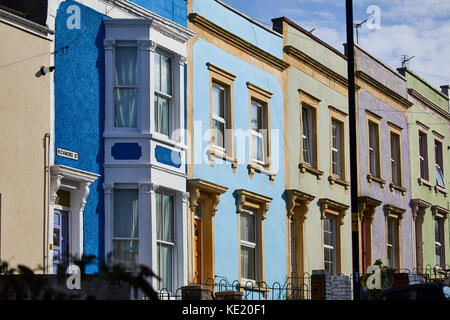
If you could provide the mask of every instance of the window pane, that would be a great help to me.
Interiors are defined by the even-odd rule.
[[[436,266],[441,266],[442,262],[442,249],[441,245],[435,244],[435,262]]]
[[[161,55],[161,92],[162,92],[168,95],[171,95],[171,59],[163,55]]]
[[[253,159],[260,161],[263,161],[263,138],[259,136],[253,135],[252,147],[253,149]]]
[[[251,128],[254,130],[259,132],[260,129],[263,129],[262,122],[262,107],[259,103],[252,101],[251,108]]]
[[[219,117],[224,119],[225,118],[224,107],[224,97],[225,93],[223,88],[213,85],[212,90],[212,104],[213,114]]]
[[[378,127],[375,123],[369,122],[369,141],[370,171],[371,175],[378,177],[380,176],[379,171],[379,155],[378,134]]]
[[[241,246],[241,266],[242,278],[254,280],[256,280],[255,255],[255,249],[244,246]]]
[[[247,213],[242,212],[240,215],[240,226],[241,240],[249,242],[255,243],[255,216]]]
[[[115,53],[115,83],[118,85],[131,86],[135,86],[137,82],[137,47],[130,47],[116,46]]]
[[[115,111],[114,115],[115,119],[115,127],[120,127],[137,128],[137,89],[127,88],[115,88],[114,91],[115,107]]]
[[[436,166],[436,176],[437,184],[443,187],[445,186],[444,178],[443,175],[442,171],[440,167]]]
[[[305,107],[302,107],[302,117],[303,139],[303,161],[311,165],[312,165],[313,154],[312,143],[313,143],[312,138],[312,112],[309,108]]]
[[[155,130],[158,132],[167,136],[169,135],[169,101],[168,99],[155,94],[155,104],[154,108]]]
[[[155,193],[156,205],[156,214],[157,240],[174,243],[174,234],[173,203],[173,198],[167,195],[159,193]]]
[[[224,148],[225,147],[224,140],[224,125],[223,123],[213,119],[212,121],[213,129],[212,143],[217,146]]]
[[[138,191],[135,189],[114,189],[114,237],[134,238],[138,238],[138,225]]]
[[[157,52],[156,51],[154,55],[155,57],[155,61],[154,80],[154,90],[157,91],[161,92],[161,55]]]
[[[138,247],[138,240],[113,240],[113,258],[114,264],[119,264],[123,265],[128,272],[137,272],[139,264]]]
[[[165,289],[170,292],[172,292],[172,286],[173,280],[172,282],[173,268],[173,247],[162,244],[158,244],[158,267],[157,274],[161,279],[158,284],[158,290]]]

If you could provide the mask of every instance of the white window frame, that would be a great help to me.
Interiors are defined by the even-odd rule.
[[[112,99],[113,103],[112,114],[112,126],[113,130],[124,131],[129,131],[133,132],[140,129],[139,121],[139,117],[141,109],[140,102],[140,91],[141,83],[140,85],[141,72],[139,67],[141,63],[141,57],[139,47],[137,41],[132,41],[129,40],[125,41],[115,41],[114,50],[112,57],[112,65],[113,69],[112,78]],[[136,63],[137,67],[136,82],[136,86],[129,86],[117,85],[115,81],[116,63],[116,53],[117,47],[132,47],[136,48]],[[136,89],[136,127],[120,127],[116,126],[116,119],[115,110],[116,108],[114,94],[115,96],[115,90],[120,88],[129,89]]]
[[[436,180],[436,184],[441,187],[443,188],[447,187],[445,185],[445,180],[443,168],[443,144],[440,140],[436,139],[434,140],[435,150],[435,162]],[[438,172],[442,179],[443,185],[439,184],[437,176],[438,174]],[[437,151],[436,149],[439,144],[440,148],[440,156],[438,160],[438,157]],[[442,165],[438,162],[441,162],[442,160]]]
[[[419,151],[418,149],[419,155],[419,168],[420,172],[419,173],[421,178],[427,181],[429,180],[428,156],[428,148],[427,133],[426,133],[421,130],[419,130]],[[425,140],[420,140],[423,139]],[[423,150],[423,155],[422,153]]]
[[[253,99],[251,101],[251,107],[252,109],[254,105],[259,108],[261,117],[260,120],[259,118],[260,122],[258,125],[258,131],[254,130],[252,126],[250,128],[251,131],[252,147],[251,153],[252,161],[258,164],[263,166],[266,165],[266,160],[267,156],[266,154],[267,150],[266,143],[267,142],[263,133],[259,132],[260,131],[267,130],[267,128],[264,128],[265,119],[264,118],[264,106],[265,105],[260,102]],[[253,146],[254,139],[252,138],[256,137],[258,142],[261,144],[261,153],[262,159],[256,159],[254,156],[254,150],[255,146]]]
[[[111,206],[112,208],[112,217],[111,244],[112,262],[114,265],[114,241],[118,240],[119,241],[138,241],[138,265],[141,264],[142,259],[141,254],[141,238],[140,240],[141,235],[140,224],[141,224],[140,217],[141,213],[139,204],[141,200],[140,198],[138,186],[136,185],[116,184],[113,190],[113,194]],[[124,237],[115,237],[114,232],[115,209],[114,205],[115,201],[116,190],[136,190],[137,194],[138,208],[138,238]]]
[[[247,283],[256,283],[258,278],[258,254],[257,231],[257,220],[256,213],[253,212],[249,210],[242,210],[240,214],[246,214],[251,216],[253,220],[254,236],[255,242],[251,242],[243,240],[242,239],[241,230],[239,230],[240,247],[241,247],[240,253],[241,255],[238,259],[242,259],[242,246],[253,249],[255,253],[254,256],[255,279],[249,279],[242,277],[243,271],[242,269],[241,272],[241,279],[244,285]],[[242,219],[240,215],[239,219]]]
[[[168,123],[167,125],[168,129],[168,133],[167,135],[158,131],[157,128],[157,118],[158,117],[154,116],[154,131],[159,134],[171,139],[173,131],[177,129],[175,123],[176,123],[175,118],[177,113],[174,109],[174,90],[180,90],[180,88],[175,88],[174,83],[174,56],[161,48],[157,48],[154,55],[153,60],[155,60],[154,65],[156,71],[156,53],[167,58],[170,60],[170,75],[171,95],[156,90],[155,76],[153,75],[154,98],[152,102],[153,108],[153,113],[155,116],[155,105],[154,105],[156,97],[159,96],[163,98],[168,99]],[[160,81],[161,79],[161,64],[160,66]]]
[[[222,123],[224,128],[223,137],[222,136],[223,142],[223,147],[221,147],[216,143],[213,140],[213,147],[222,154],[226,154],[227,138],[226,130],[227,130],[227,97],[227,88],[221,85],[216,82],[212,82],[212,91],[215,88],[219,90],[223,91],[223,106],[224,118],[220,117],[220,115],[216,115],[214,112],[214,108],[213,107],[212,117],[212,121],[216,121]]]
[[[160,268],[159,263],[158,249],[160,245],[166,246],[170,246],[172,249],[172,258],[171,265],[172,277],[172,281],[171,288],[160,288],[161,281],[158,281],[158,292],[162,289],[166,289],[170,292],[175,292],[176,289],[175,286],[177,275],[176,260],[177,262],[176,251],[177,233],[176,222],[176,196],[169,192],[165,192],[164,190],[159,190],[155,192],[155,200],[158,193],[163,196],[167,196],[171,197],[172,203],[172,217],[173,219],[172,224],[173,242],[165,241],[158,239],[158,231],[156,228],[156,247],[157,263],[156,261],[157,267],[157,272]],[[155,219],[155,224],[156,222],[157,212],[154,213]]]
[[[312,108],[302,105],[302,144],[303,162],[307,164],[313,168],[314,162],[314,156],[313,151],[314,153],[313,142],[313,112]],[[305,159],[305,151],[309,155],[309,159]],[[306,125],[306,130],[307,132],[305,136],[305,123]],[[304,117],[306,112],[306,123]],[[306,145],[306,150],[304,149]]]
[[[398,250],[398,244],[396,243],[398,240],[398,234],[397,236],[398,230],[398,221],[397,219],[392,217],[388,217],[387,226],[387,233],[388,231],[386,246],[387,244],[387,254],[388,254],[387,258],[389,266],[389,267],[394,268],[398,267],[396,264],[398,259],[397,255],[399,254]],[[389,260],[389,250],[391,249],[393,253],[392,260],[392,262],[390,258]],[[389,234],[392,232],[391,236],[392,240],[392,243],[389,242]]]
[[[374,122],[369,120],[368,123],[369,141],[368,145],[369,153],[369,172],[372,176],[377,177],[381,177],[379,165],[380,157],[379,151],[380,147],[379,136],[379,125]],[[372,146],[372,142],[377,145]],[[373,163],[374,168],[371,167]],[[374,135],[372,138],[372,134]],[[370,129],[373,128],[373,130]]]
[[[342,127],[341,123],[337,120],[336,119],[332,119],[332,129],[331,127],[332,145],[331,147],[332,155],[331,163],[332,167],[332,172],[333,176],[340,178],[342,177],[341,149],[342,141],[341,142],[342,136]],[[333,126],[335,126],[337,134],[335,137],[333,134]],[[333,156],[334,152],[336,154],[337,162],[333,162]],[[337,171],[338,172],[334,172],[334,165],[336,165]],[[336,147],[334,144],[336,140]]]
[[[401,154],[401,145],[400,147],[401,140],[400,135],[392,131],[391,131],[389,136],[390,138],[390,151],[391,173],[391,180],[393,184],[398,186],[402,186],[402,175]],[[397,143],[397,148],[393,148],[392,144],[392,140],[393,136]],[[396,175],[396,181],[394,181],[394,180],[394,171]],[[398,159],[395,157],[397,155]]]
[[[436,216],[434,220],[434,228],[436,228],[436,223],[438,224],[439,232],[439,239],[436,239],[436,230],[434,230],[435,237],[434,244],[434,248],[435,258],[437,258],[436,255],[436,247],[438,246],[440,250],[441,255],[440,256],[440,260],[439,266],[444,267],[445,265],[445,245],[444,226],[444,222],[443,218]],[[436,266],[438,265],[436,262]]]
[[[327,262],[332,264],[332,275],[336,274],[337,261],[336,248],[337,250],[336,243],[336,221],[337,221],[336,217],[335,217],[331,215],[326,215],[325,219],[328,220],[330,220],[331,224],[331,232],[327,231],[323,227],[323,235],[324,239],[323,243],[324,257],[324,269],[325,267],[325,249],[328,249],[332,251],[332,261],[327,261]],[[326,244],[325,243],[325,233],[331,233],[332,237],[332,244],[331,246]],[[324,221],[325,224],[325,220]]]

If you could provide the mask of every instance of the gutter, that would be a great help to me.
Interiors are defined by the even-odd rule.
[[[34,22],[21,17],[1,9],[0,10],[0,17],[5,18],[11,21],[11,22],[19,24],[36,32],[36,31],[41,34],[47,35],[49,34],[53,35],[54,31],[50,29],[46,26],[43,26]]]

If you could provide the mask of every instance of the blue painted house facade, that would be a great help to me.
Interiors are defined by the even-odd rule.
[[[213,279],[226,278],[230,283],[237,279],[241,284],[248,285],[264,282],[270,283],[277,282],[283,283],[286,279],[286,206],[284,198],[285,183],[284,172],[284,146],[283,75],[288,65],[283,60],[283,37],[220,1],[210,0],[188,0],[188,28],[196,33],[188,43],[187,106],[187,126],[189,151],[188,162],[188,184],[190,212],[188,218],[189,282],[208,283]]]
[[[153,283],[154,287],[176,288],[187,281],[185,274],[187,257],[185,224],[183,217],[187,207],[184,123],[186,42],[193,34],[185,28],[187,3],[183,0],[162,1],[117,1],[107,5],[102,1],[49,1],[49,22],[54,18],[55,42],[54,55],[55,75],[54,100],[53,165],[51,169],[49,229],[48,273],[56,272],[58,265],[67,265],[69,260],[63,258],[68,255],[78,258],[84,255],[93,255],[99,260],[87,266],[87,273],[98,273],[100,264],[107,260],[123,263],[130,271],[135,270],[138,264],[147,265],[160,274],[163,280]]]

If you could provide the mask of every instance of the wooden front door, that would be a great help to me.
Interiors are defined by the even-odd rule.
[[[68,219],[68,212],[65,211],[55,210],[54,213],[53,244],[53,257],[54,273],[57,273],[58,269],[63,267],[64,271],[68,266],[69,258]]]

